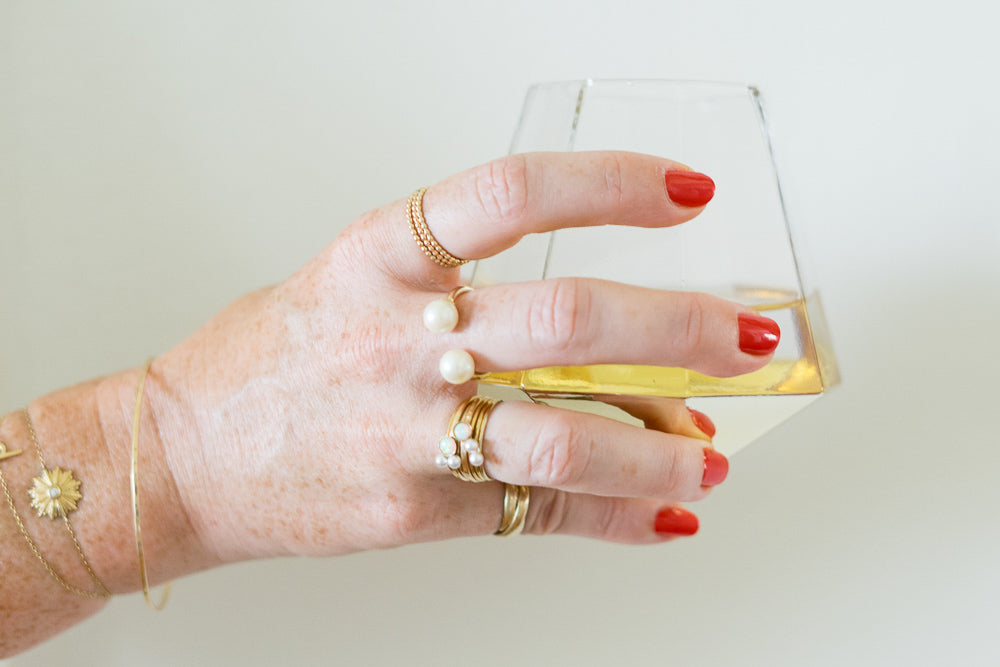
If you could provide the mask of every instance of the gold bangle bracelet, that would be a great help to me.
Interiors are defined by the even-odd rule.
[[[157,612],[164,608],[169,598],[172,582],[168,582],[164,587],[162,595],[158,604],[153,602],[150,596],[148,577],[143,549],[140,522],[140,507],[138,491],[138,453],[141,407],[145,380],[154,358],[150,358],[146,362],[140,373],[136,391],[136,399],[133,419],[130,479],[135,538],[138,558],[139,571],[144,598],[148,606]]]

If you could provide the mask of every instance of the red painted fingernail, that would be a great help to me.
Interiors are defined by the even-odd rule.
[[[710,418],[705,414],[699,411],[689,408],[688,408],[693,422],[696,427],[710,438],[714,437],[716,433],[716,427]]]
[[[729,469],[729,463],[726,457],[712,448],[706,447],[704,450],[704,464],[702,485],[707,486],[714,486],[720,484],[726,479]]]
[[[706,205],[714,196],[715,188],[714,181],[708,176],[698,172],[686,170],[667,170],[665,177],[666,186],[669,198],[676,204],[687,207],[698,207]]]
[[[739,347],[743,352],[753,355],[761,356],[771,354],[776,348],[780,339],[780,329],[777,323],[771,319],[754,314],[746,313],[740,313],[738,317],[739,333]]]
[[[658,512],[655,519],[654,529],[656,533],[666,535],[693,535],[698,531],[699,523],[697,516],[683,508],[675,507],[664,509]]]

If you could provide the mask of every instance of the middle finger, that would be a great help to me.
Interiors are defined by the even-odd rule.
[[[498,372],[548,366],[571,366],[609,363],[678,366],[717,376],[730,376],[751,372],[766,364],[781,334],[774,320],[758,316],[745,306],[706,294],[664,291],[593,279],[561,278],[542,281],[493,286],[463,294],[458,301],[461,326],[440,341],[445,348],[463,347],[473,354],[479,372]]]

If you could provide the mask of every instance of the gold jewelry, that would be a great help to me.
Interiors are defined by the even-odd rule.
[[[459,314],[455,302],[458,296],[473,290],[467,286],[460,286],[451,290],[445,297],[437,299],[428,303],[423,312],[423,320],[425,328],[432,332],[439,333],[447,333],[453,330],[459,321]]]
[[[489,415],[500,401],[485,396],[473,396],[462,403],[453,414],[449,423],[448,434],[439,441],[439,452],[435,459],[435,464],[441,468],[449,468],[453,475],[464,481],[479,482],[492,481],[484,467],[484,436]]]
[[[468,351],[460,349],[453,349],[444,353],[439,361],[439,371],[443,379],[451,384],[463,384],[472,380],[478,380],[484,378],[486,374],[476,372],[474,359]]]
[[[22,454],[24,452],[21,450],[11,451],[7,449],[7,446],[0,440],[0,460],[1,460]]]
[[[131,472],[130,477],[134,526],[139,568],[143,594],[147,605],[154,610],[158,611],[163,609],[169,598],[172,582],[168,582],[165,586],[159,604],[154,603],[150,597],[148,578],[143,549],[140,524],[140,508],[138,492],[138,454],[141,407],[145,380],[153,360],[151,357],[146,362],[140,373],[136,391],[136,399],[133,419],[131,461]]]
[[[530,487],[510,484],[505,484],[503,512],[499,528],[493,534],[497,536],[514,536],[519,534],[523,531],[530,500]]]
[[[82,495],[79,491],[80,483],[69,470],[64,471],[58,467],[52,470],[43,469],[42,475],[32,479],[33,487],[28,491],[31,498],[31,505],[37,512],[39,517],[46,516],[53,520],[56,516],[65,517],[77,508],[77,501],[81,499]]]
[[[96,592],[79,588],[66,581],[47,561],[30,535],[15,506],[1,468],[0,473],[0,484],[19,531],[33,553],[50,575],[65,589],[78,595],[92,599],[108,599],[112,594],[96,575],[84,553],[67,515],[77,509],[77,502],[83,497],[79,491],[80,483],[73,475],[72,471],[56,468],[52,470],[47,469],[30,415],[26,409],[22,414],[43,473],[32,480],[34,486],[28,491],[32,506],[40,516],[47,516],[51,519],[62,518],[82,564],[97,588]],[[22,450],[10,451],[4,443],[0,442],[0,460],[21,454]]]
[[[428,188],[423,186],[410,196],[407,207],[407,216],[410,229],[415,240],[425,254],[439,265],[445,268],[455,268],[470,261],[458,258],[447,252],[434,237],[426,223],[423,213],[423,197]]]

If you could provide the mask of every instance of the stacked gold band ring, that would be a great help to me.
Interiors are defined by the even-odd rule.
[[[450,469],[453,475],[464,481],[477,482],[492,481],[484,467],[485,460],[483,438],[490,413],[500,401],[482,396],[473,396],[462,403],[453,414],[449,423],[448,434],[439,441],[439,452],[434,460],[438,467]]]
[[[495,531],[494,536],[514,536],[520,534],[524,527],[530,500],[530,488],[525,486],[505,484],[503,512],[499,528]]]
[[[434,237],[426,223],[423,213],[423,197],[428,187],[422,187],[412,194],[408,200],[407,215],[409,226],[413,237],[424,253],[436,263],[445,268],[455,268],[470,261],[457,258],[446,251]]]

